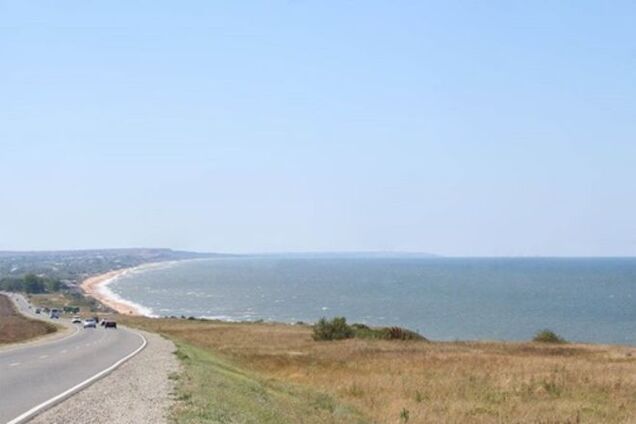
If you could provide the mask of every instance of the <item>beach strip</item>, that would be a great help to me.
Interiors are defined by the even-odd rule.
[[[83,281],[80,286],[86,295],[92,297],[101,303],[107,306],[121,314],[132,315],[145,315],[140,309],[133,304],[123,301],[112,296],[112,292],[107,289],[107,285],[122,275],[135,268],[124,268],[126,269],[115,270],[88,278]]]

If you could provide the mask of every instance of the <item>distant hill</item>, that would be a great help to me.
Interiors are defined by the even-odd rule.
[[[281,257],[304,258],[434,258],[440,256],[422,252],[407,252],[375,251],[362,251],[360,252],[308,252],[270,253],[260,254],[257,256]]]
[[[233,256],[224,254],[178,251],[165,248],[128,248],[122,249],[67,250],[63,251],[0,251],[0,278],[7,277],[19,276],[29,273],[65,280],[71,283],[79,281],[87,276],[118,269],[136,266],[146,263],[190,259]]]
[[[213,253],[206,253],[182,251],[173,250],[168,248],[122,248],[118,249],[97,249],[75,250],[36,251],[0,251],[0,258],[7,257],[38,257],[42,258],[61,257],[94,257],[98,256],[105,257],[118,257],[125,256],[148,257],[198,257],[223,256],[223,254]]]

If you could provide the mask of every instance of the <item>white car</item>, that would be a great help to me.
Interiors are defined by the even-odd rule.
[[[82,322],[81,318],[76,316],[72,318],[72,324],[81,324]]]
[[[90,319],[89,320],[85,320],[83,324],[83,328],[96,328],[96,323],[94,320]]]

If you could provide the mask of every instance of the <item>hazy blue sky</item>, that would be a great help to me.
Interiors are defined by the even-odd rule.
[[[397,1],[286,1],[282,2],[134,1],[15,1],[0,1],[0,249],[34,249],[155,246],[230,252],[357,250],[427,251],[447,255],[636,255],[636,4],[632,1]]]

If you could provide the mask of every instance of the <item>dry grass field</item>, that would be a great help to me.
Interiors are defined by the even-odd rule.
[[[15,309],[13,304],[9,298],[4,295],[0,295],[0,345],[5,344],[19,342],[47,334],[57,331],[56,326],[45,322],[29,319],[18,313]]]
[[[311,339],[311,327],[267,324],[237,324],[195,320],[126,318],[128,324],[164,334],[180,343],[201,348],[241,368],[275,381],[290,383],[328,394],[359,412],[370,422],[387,423],[619,423],[636,422],[636,350],[627,347],[582,345],[550,345],[538,343],[482,343],[364,340],[360,339],[326,342],[318,342]]]

